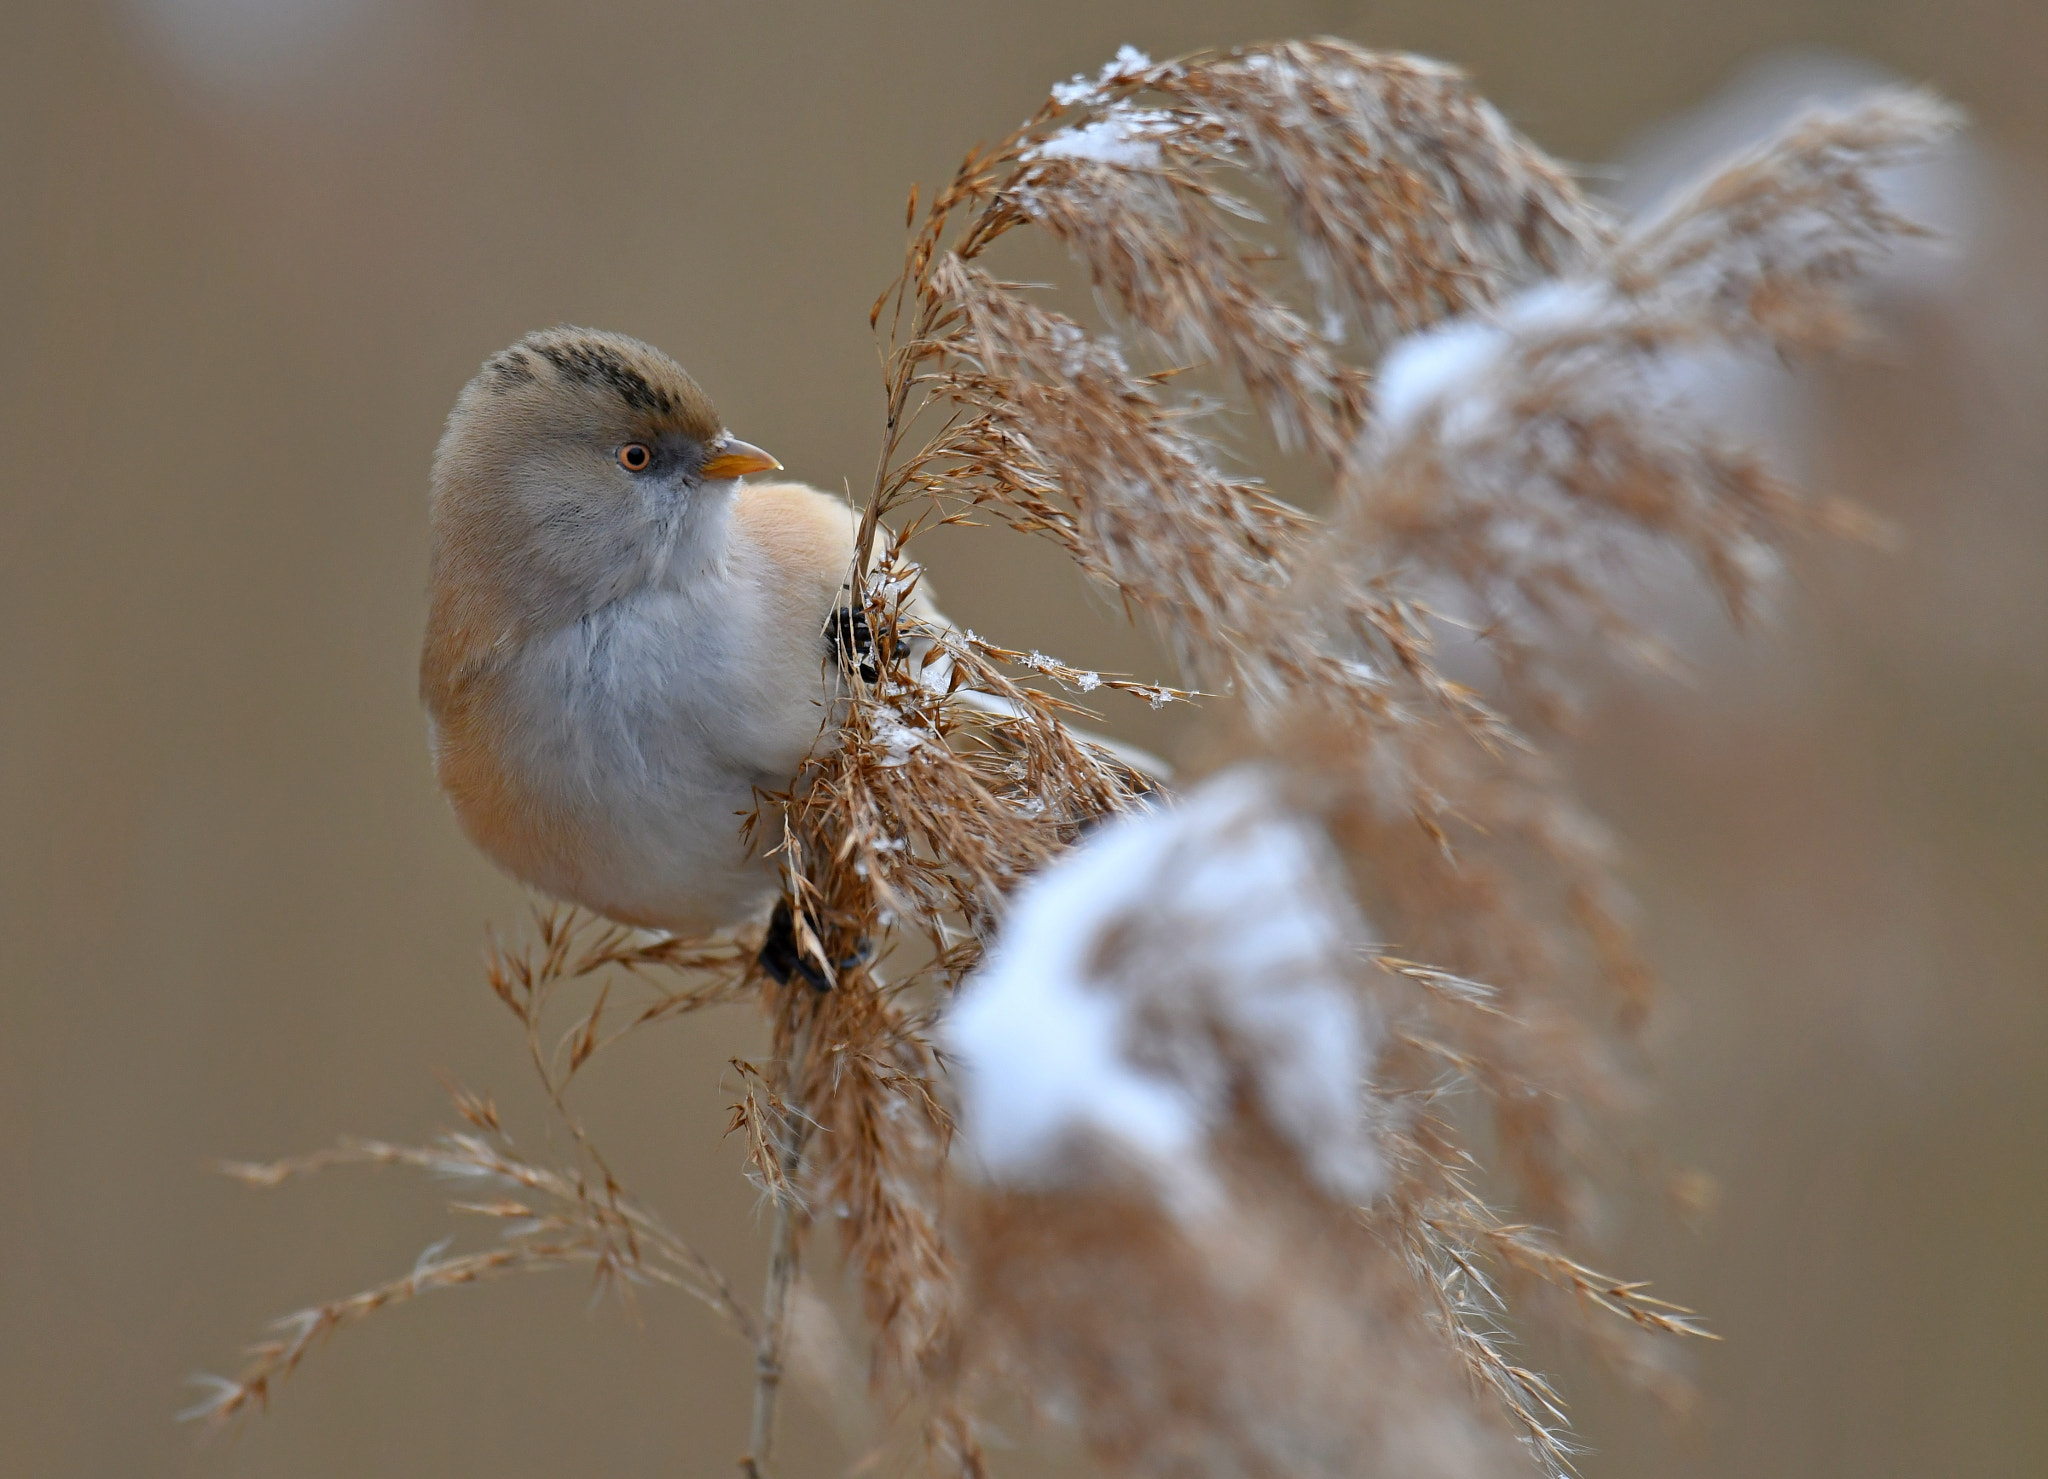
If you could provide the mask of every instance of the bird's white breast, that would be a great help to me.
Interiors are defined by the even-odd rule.
[[[742,562],[687,582],[652,584],[559,631],[528,642],[507,670],[500,696],[512,742],[504,759],[510,777],[542,810],[568,818],[577,843],[533,862],[531,883],[611,916],[682,930],[705,930],[742,913],[773,886],[770,868],[740,836],[759,791],[785,791],[827,717],[828,678],[821,638],[813,638],[793,667],[765,591]]]

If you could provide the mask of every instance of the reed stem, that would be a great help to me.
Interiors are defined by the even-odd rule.
[[[773,1473],[773,1446],[777,1403],[783,1375],[789,1301],[801,1268],[800,1235],[807,1216],[796,1191],[811,1123],[801,1099],[801,1074],[812,1028],[808,1017],[794,1030],[788,1055],[781,1066],[777,1091],[781,1114],[776,1136],[779,1182],[771,1191],[775,1201],[755,1360],[755,1380],[748,1446],[739,1463],[745,1479],[770,1479]]]

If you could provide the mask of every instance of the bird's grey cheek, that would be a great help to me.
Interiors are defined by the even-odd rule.
[[[644,554],[657,559],[672,539],[677,528],[687,515],[689,504],[687,490],[673,479],[647,479],[637,487],[630,524],[631,538]]]
[[[684,516],[696,505],[700,494],[700,486],[694,476],[678,474],[665,479],[650,487],[649,515],[666,523]]]

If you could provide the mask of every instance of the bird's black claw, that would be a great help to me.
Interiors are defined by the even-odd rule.
[[[824,633],[835,661],[845,666],[850,656],[853,665],[865,682],[872,684],[879,679],[879,670],[871,627],[865,609],[849,606],[838,609],[828,618]]]
[[[792,975],[799,976],[816,991],[823,993],[831,989],[831,983],[815,963],[803,955],[796,940],[793,913],[787,898],[778,900],[772,913],[767,932],[757,958],[760,965],[778,984],[787,985]],[[872,940],[862,938],[854,952],[836,962],[838,971],[854,969],[868,962],[873,956]]]
[[[777,900],[758,958],[759,964],[778,984],[787,985],[792,975],[799,976],[816,991],[824,992],[830,989],[830,983],[816,964],[803,956],[796,939],[793,914],[787,898]]]

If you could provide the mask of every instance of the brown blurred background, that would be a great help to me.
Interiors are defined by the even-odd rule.
[[[1618,159],[1646,127],[1698,105],[1765,52],[1816,45],[1944,88],[1976,116],[1965,247],[1936,283],[1890,294],[1891,361],[1831,374],[1800,402],[1791,442],[1815,478],[1899,519],[1904,553],[1825,552],[1801,565],[1780,629],[1740,646],[1698,618],[1699,682],[1604,688],[1584,776],[1629,842],[1651,944],[1670,981],[1653,1122],[1668,1165],[1709,1172],[1721,1197],[1694,1227],[1645,1196],[1617,1207],[1611,1263],[1706,1311],[1727,1340],[1697,1357],[1707,1403],[1687,1430],[1567,1370],[1595,1475],[2033,1475],[2048,1470],[2048,1180],[2048,658],[2048,443],[2038,184],[2048,161],[2048,7],[2035,0],[1386,0],[1065,0],[834,5],[438,0],[12,0],[0,22],[3,493],[0,509],[0,1473],[30,1476],[724,1474],[744,1439],[745,1356],[698,1308],[651,1295],[636,1325],[565,1276],[431,1297],[338,1338],[239,1436],[203,1447],[171,1420],[189,1371],[227,1368],[267,1318],[398,1272],[448,1228],[440,1189],[362,1172],[257,1194],[207,1173],[209,1159],[308,1150],[343,1132],[416,1139],[448,1119],[437,1071],[497,1092],[518,1131],[542,1138],[513,1026],[479,983],[485,921],[517,922],[522,897],[465,846],[432,788],[413,691],[426,464],[446,406],[482,357],[530,328],[567,320],[639,333],[683,357],[738,431],[826,487],[870,476],[879,384],[864,312],[899,257],[904,194],[1128,41],[1152,52],[1318,31],[1459,62],[1540,143],[1584,163]],[[581,1087],[579,1103],[634,1186],[751,1288],[762,1234],[723,1128],[727,1058],[757,1042],[740,1013],[629,1041]],[[982,632],[1110,669],[1147,660],[1049,559],[971,537],[932,547],[948,606]],[[790,1474],[835,1473],[847,1456],[825,1419],[794,1408]]]

